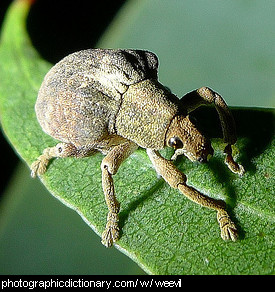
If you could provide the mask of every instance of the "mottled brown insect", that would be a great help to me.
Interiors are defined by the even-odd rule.
[[[186,184],[186,176],[177,169],[172,161],[163,158],[157,151],[167,146],[175,148],[175,152],[171,160],[175,160],[177,156],[183,154],[193,161],[206,162],[213,153],[210,141],[201,134],[190,120],[188,114],[202,104],[214,104],[219,114],[223,132],[224,142],[228,144],[225,149],[226,156],[225,161],[231,171],[240,175],[244,173],[244,168],[233,160],[231,147],[236,141],[235,127],[233,118],[223,98],[209,88],[204,87],[189,93],[180,99],[173,94],[157,81],[158,60],[156,55],[149,51],[133,50],[90,49],[77,52],[65,57],[51,69],[45,77],[40,89],[35,107],[38,120],[43,130],[48,134],[62,142],[53,147],[46,148],[43,153],[31,166],[33,177],[43,174],[46,170],[49,160],[55,157],[86,157],[99,150],[106,155],[101,164],[102,174],[102,185],[109,212],[108,212],[106,228],[102,235],[102,243],[109,247],[119,238],[119,203],[115,196],[113,178],[122,162],[139,147],[145,148],[149,157],[158,173],[165,179],[170,186],[177,189],[194,202],[217,211],[217,217],[221,231],[221,237],[225,240],[232,239],[234,242],[237,238],[237,229],[227,213],[225,203],[219,200],[212,199]]]

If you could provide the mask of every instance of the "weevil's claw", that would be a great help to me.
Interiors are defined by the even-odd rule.
[[[232,172],[238,174],[241,178],[244,175],[245,171],[244,167],[236,162],[235,162],[232,156],[232,149],[230,144],[225,147],[224,152],[226,154],[225,163]]]
[[[173,154],[173,155],[170,159],[171,161],[175,161],[177,159],[177,155]]]
[[[42,154],[37,160],[32,163],[31,168],[31,177],[35,178],[37,175],[39,176],[45,173],[46,171],[47,166],[49,161],[47,159],[43,159]]]
[[[221,211],[218,211],[217,216],[218,221],[220,225],[222,239],[226,241],[230,240],[235,241],[238,239],[238,234],[236,225],[234,224],[225,210]]]
[[[173,161],[174,161],[178,158],[177,157],[182,155],[186,152],[182,149],[177,149],[172,156],[170,160]]]
[[[232,172],[238,174],[241,178],[244,175],[245,171],[244,167],[240,164],[236,163],[233,159],[231,155],[230,157],[229,155],[225,158],[225,162],[228,167]]]
[[[119,238],[119,233],[118,218],[118,214],[114,213],[109,213],[108,216],[106,227],[103,233],[102,234],[102,241],[101,239],[102,244],[106,246],[107,247],[111,247],[115,241],[116,242]]]
[[[102,241],[101,239],[102,244],[106,246],[106,247],[110,247],[118,240],[119,236],[119,231],[115,228],[108,228],[110,229],[105,229],[103,233],[102,234]]]
[[[242,165],[238,164],[238,171],[236,173],[241,177],[244,175],[245,171],[244,167]]]

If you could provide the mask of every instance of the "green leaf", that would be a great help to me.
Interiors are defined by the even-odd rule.
[[[229,204],[231,214],[237,223],[240,231],[240,239],[237,243],[223,242],[220,236],[215,212],[201,207],[191,202],[176,190],[172,189],[160,178],[156,174],[144,150],[140,149],[124,162],[114,179],[117,196],[121,203],[120,222],[122,233],[116,247],[134,260],[149,273],[154,274],[269,274],[274,273],[274,158],[274,111],[266,109],[234,109],[233,114],[237,123],[239,137],[235,154],[246,169],[246,174],[241,179],[230,172],[223,163],[222,144],[218,137],[219,130],[216,125],[216,116],[213,111],[201,109],[196,114],[204,131],[213,138],[213,147],[217,151],[208,165],[193,164],[184,158],[179,159],[178,166],[187,175],[189,184],[212,197],[223,199]],[[43,133],[35,117],[34,108],[37,92],[44,76],[51,66],[41,59],[32,46],[26,32],[25,23],[30,1],[14,1],[5,21],[0,46],[0,113],[2,128],[8,139],[21,158],[30,165],[45,148],[57,144],[55,140]],[[101,176],[100,165],[103,155],[97,154],[91,157],[80,159],[69,158],[53,160],[46,173],[41,179],[50,192],[65,204],[78,212],[89,226],[93,228],[96,233],[101,234],[105,226],[107,211],[101,186]],[[163,155],[168,156],[172,153],[163,150]]]

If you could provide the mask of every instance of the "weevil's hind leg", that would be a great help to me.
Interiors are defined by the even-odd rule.
[[[226,155],[225,162],[231,171],[240,175],[241,177],[244,173],[244,169],[243,166],[235,162],[232,155],[231,145],[235,144],[236,140],[237,140],[236,133],[235,123],[232,115],[227,105],[222,97],[211,89],[207,87],[203,87],[189,93],[182,97],[181,102],[182,107],[186,109],[188,113],[194,110],[200,106],[210,104],[214,104],[219,116],[221,123],[223,135],[224,142],[228,144],[225,148],[224,152]]]
[[[31,168],[31,176],[34,177],[42,175],[45,173],[49,162],[52,158],[63,157],[83,157],[91,155],[94,151],[91,147],[86,147],[78,148],[73,145],[74,144],[64,143],[59,143],[55,146],[46,148],[40,156],[32,163]]]
[[[177,189],[181,192],[188,198],[199,205],[213,209],[217,211],[217,219],[219,223],[221,231],[221,235],[222,239],[236,241],[238,236],[236,226],[230,218],[226,210],[226,204],[222,201],[211,198],[201,193],[195,189],[191,187],[186,184],[186,176],[178,170],[172,162],[165,159],[156,151],[151,149],[147,149],[148,155],[154,166],[156,170],[167,182],[173,188]]]
[[[132,153],[136,150],[138,146],[132,142],[128,141],[115,147],[114,147],[107,155],[103,160],[101,165],[102,173],[102,185],[108,210],[107,223],[104,231],[102,234],[102,242],[106,247],[110,247],[114,242],[118,240],[119,236],[119,220],[118,216],[120,205],[115,196],[114,184],[112,176],[116,173],[121,163]]]

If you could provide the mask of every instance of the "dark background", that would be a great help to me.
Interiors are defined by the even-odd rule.
[[[73,1],[63,0],[35,0],[28,17],[27,26],[28,31],[33,44],[36,49],[44,59],[52,63],[55,63],[70,53],[82,49],[95,47],[97,42],[122,5],[127,1],[123,0],[102,0],[98,1],[82,0]],[[0,197],[8,182],[11,175],[18,161],[18,157],[6,140],[0,130],[0,152],[5,155],[1,155],[1,166],[2,170],[0,178]],[[7,10],[12,1],[8,0],[0,0],[0,30],[1,30],[4,17]]]

